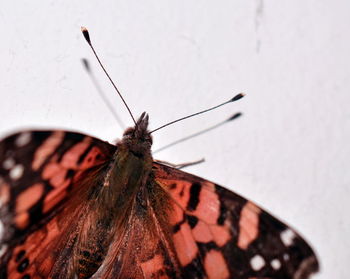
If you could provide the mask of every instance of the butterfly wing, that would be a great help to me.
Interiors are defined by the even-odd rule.
[[[64,206],[71,192],[82,185],[81,181],[95,170],[109,161],[117,147],[92,137],[77,133],[61,131],[27,131],[11,135],[0,142],[0,222],[3,231],[0,237],[1,252],[0,265],[0,270],[6,273],[6,269],[11,272],[11,278],[16,278],[15,271],[20,279],[31,268],[30,263],[48,243],[59,235],[60,231],[58,213]],[[0,274],[3,279],[6,275]]]
[[[287,226],[253,203],[222,187],[195,176],[158,163],[154,163],[156,182],[171,195],[173,203],[173,212],[170,217],[173,228],[173,239],[176,253],[182,268],[183,278],[224,278],[247,279],[262,278],[305,279],[318,270],[318,263],[315,255],[310,247],[294,230]]]

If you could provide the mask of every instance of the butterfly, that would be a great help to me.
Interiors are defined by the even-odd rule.
[[[319,268],[317,259],[312,249],[298,233],[269,214],[254,203],[214,183],[154,160],[151,153],[152,137],[148,128],[149,118],[144,112],[132,127],[125,131],[122,139],[115,145],[84,134],[62,130],[40,131],[21,131],[0,140],[0,278],[22,279],[51,278],[161,278],[256,279],[261,278],[306,279]]]

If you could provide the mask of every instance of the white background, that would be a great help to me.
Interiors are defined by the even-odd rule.
[[[186,170],[223,185],[255,201],[298,230],[314,247],[320,259],[322,270],[317,279],[348,278],[350,235],[350,174],[349,167],[350,157],[349,36],[349,0],[272,1],[263,0],[197,1],[56,1],[2,1],[0,12],[0,132],[1,136],[23,128],[62,128],[84,132],[111,141],[121,136],[123,130],[104,104],[81,63],[81,57],[90,59],[96,78],[124,123],[131,125],[130,118],[96,63],[80,32],[80,25],[88,26],[94,44],[111,76],[116,81],[135,115],[147,110],[151,118],[151,129],[164,123],[219,103],[242,91],[248,94],[239,102],[167,128],[154,134],[154,149],[222,121],[238,110],[245,114],[240,119],[215,130],[156,154],[156,158],[178,163],[205,158],[205,163]]]

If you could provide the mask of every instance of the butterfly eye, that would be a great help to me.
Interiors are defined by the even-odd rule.
[[[133,135],[135,130],[133,129],[135,128],[128,128],[124,133],[123,135],[126,136],[132,136]]]

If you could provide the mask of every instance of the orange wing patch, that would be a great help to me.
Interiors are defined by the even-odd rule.
[[[62,142],[64,138],[65,132],[61,131],[55,131],[36,149],[32,163],[32,169],[34,170],[38,170],[49,156],[53,154],[53,153],[56,149]]]
[[[247,249],[248,245],[258,237],[259,231],[259,215],[261,211],[256,205],[251,202],[248,202],[243,208],[241,212],[239,224],[240,231],[238,239],[238,246],[242,249]]]
[[[230,277],[230,275],[225,258],[221,252],[213,250],[211,250],[205,255],[204,262],[204,267],[209,279],[226,279]]]
[[[43,183],[37,183],[35,184],[30,186],[24,191],[19,194],[16,201],[16,208],[15,210],[17,214],[27,210],[35,204],[42,196],[44,192],[44,187]]]
[[[190,226],[186,223],[185,222],[182,226],[181,224],[179,231],[174,233],[173,238],[174,243],[177,256],[182,266],[186,266],[187,265],[193,261],[197,255],[198,251],[198,248],[191,232],[191,230]]]

